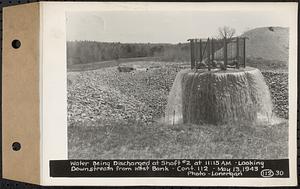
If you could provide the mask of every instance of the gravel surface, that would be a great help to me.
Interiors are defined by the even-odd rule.
[[[107,75],[111,75],[115,73],[113,70],[109,70],[103,73],[95,71],[79,73],[68,87],[68,123],[71,125],[75,123],[78,124],[83,124],[86,126],[92,126],[100,124],[107,125],[111,124],[112,121],[121,119],[125,120],[129,119],[133,119],[137,120],[141,119],[147,121],[149,118],[146,117],[147,114],[143,114],[146,104],[138,100],[131,96],[128,96],[113,88],[108,86],[105,80],[106,80]]]
[[[273,110],[277,116],[281,117],[282,118],[288,119],[288,104],[289,106],[288,99],[288,73],[272,71],[266,71],[262,72],[263,75],[264,76],[271,93],[273,104]]]
[[[68,72],[68,125],[73,126],[77,126],[81,125],[88,126],[97,126],[102,125],[107,126],[112,124],[119,120],[124,121],[135,120],[143,123],[147,125],[160,120],[164,115],[168,95],[174,80],[178,71],[184,67],[180,64],[147,62],[141,62],[139,66],[147,67],[148,70],[143,69],[130,72],[118,72],[116,67],[102,69],[98,70],[81,72]],[[263,74],[270,89],[274,106],[274,111],[277,116],[288,119],[288,74],[272,71],[264,71]]]

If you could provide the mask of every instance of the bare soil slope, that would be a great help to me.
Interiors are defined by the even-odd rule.
[[[288,61],[289,41],[289,30],[288,28],[280,27],[264,27],[260,28],[256,28],[248,31],[241,35],[244,37],[248,37],[250,39],[246,41],[246,46],[247,58],[262,58],[266,60]]]

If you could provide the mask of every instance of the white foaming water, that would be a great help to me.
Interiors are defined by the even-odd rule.
[[[246,123],[265,122],[272,123],[275,117],[272,113],[273,108],[269,89],[265,82],[262,73],[257,69],[248,67],[247,69],[220,71],[221,70],[195,72],[195,71],[189,69],[183,70],[178,73],[174,82],[168,98],[168,102],[165,113],[165,123],[171,125],[183,123],[187,123],[200,124],[204,123],[217,124],[240,123]]]

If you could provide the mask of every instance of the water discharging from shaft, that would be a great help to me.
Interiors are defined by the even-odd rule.
[[[248,67],[246,68],[237,70],[235,69],[230,69],[226,71],[217,70],[211,71],[204,70],[198,71],[188,69],[180,71],[176,77],[169,95],[167,107],[165,113],[165,123],[173,125],[183,123],[188,123],[199,124],[204,123],[217,124],[240,123],[253,123],[263,121],[269,122],[272,117],[272,105],[271,96],[268,88],[260,71],[255,68]]]

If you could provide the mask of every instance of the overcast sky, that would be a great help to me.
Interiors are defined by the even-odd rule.
[[[247,12],[230,11],[226,12],[214,12],[210,11],[205,12],[195,11],[170,11],[166,12],[150,11],[104,11],[102,12],[69,12],[66,17],[67,33],[67,40],[89,40],[105,42],[140,43],[173,43],[186,42],[187,39],[192,38],[199,38],[212,37],[216,36],[218,27],[226,25],[235,28],[237,33],[240,34],[247,30],[258,27],[273,26],[281,26],[286,27],[288,18],[280,12],[270,12],[266,11],[262,12],[255,11]]]

